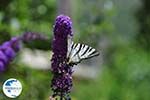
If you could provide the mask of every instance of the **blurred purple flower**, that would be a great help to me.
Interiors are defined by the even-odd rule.
[[[32,32],[26,32],[22,35],[22,39],[24,42],[28,42],[34,40],[47,40],[48,38],[44,35],[40,33]]]
[[[21,46],[20,39],[19,37],[14,37],[9,41],[7,41],[3,43],[0,47],[0,72],[2,72],[6,70],[8,64],[13,60],[16,55],[16,53],[20,50]]]
[[[52,50],[54,54],[53,55],[51,61],[52,61],[51,66],[51,70],[54,75],[51,83],[51,87],[53,91],[53,96],[51,97],[60,96],[62,100],[63,97],[66,100],[66,98],[67,94],[69,93],[72,87],[72,67],[70,67],[67,63],[67,55],[68,43],[67,45],[68,40],[68,36],[72,37],[73,36],[72,31],[72,24],[71,19],[67,16],[63,15],[59,15],[56,19],[55,21],[54,30],[53,29],[54,34],[52,46]]]
[[[11,40],[4,42],[0,47],[0,72],[2,72],[6,70],[8,64],[15,58],[16,54],[21,48],[22,45],[21,44],[22,41],[27,42],[34,40],[46,40],[47,38],[47,37],[39,33],[29,32],[25,32],[24,34],[19,37],[12,37]]]

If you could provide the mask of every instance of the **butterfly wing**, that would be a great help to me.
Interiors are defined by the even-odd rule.
[[[78,43],[74,43],[72,42],[68,49],[68,55],[67,53],[68,63],[71,64],[77,64],[81,62],[82,60],[94,57],[94,56],[98,56],[99,54],[99,52],[95,51],[97,50],[87,45]]]

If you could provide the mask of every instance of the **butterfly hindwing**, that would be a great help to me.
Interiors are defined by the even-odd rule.
[[[96,51],[97,50],[87,45],[78,43],[73,43],[69,46],[71,47],[68,47],[68,52],[67,57],[69,61],[68,62],[73,64],[77,64],[83,60],[86,59],[91,58],[95,56],[98,56],[100,54]]]

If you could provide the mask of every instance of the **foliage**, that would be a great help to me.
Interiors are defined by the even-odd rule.
[[[150,74],[149,76],[150,70],[150,64],[148,60],[150,59],[150,54],[144,54],[146,53],[139,49],[138,49],[132,45],[131,46],[120,48],[122,49],[119,48],[112,54],[113,64],[107,65],[104,67],[100,77],[97,78],[97,80],[89,81],[81,81],[75,84],[74,94],[73,94],[76,99],[79,100],[149,100],[150,98],[149,94],[150,90],[149,86],[150,80]]]
[[[56,2],[53,0],[43,0],[45,1],[36,0],[36,2],[33,0],[14,0],[16,1],[3,1],[0,6],[0,32],[3,33],[7,32],[12,35],[17,35],[21,33],[21,32],[28,31],[32,31],[45,33],[49,35],[50,33],[50,28],[52,27],[52,23],[51,23],[54,18],[55,14],[54,15],[55,10],[55,6]],[[4,3],[6,2],[7,5],[3,7],[3,3]]]
[[[143,0],[142,5],[142,7],[138,10],[136,14],[138,16],[136,16],[139,23],[140,23],[139,34],[137,36],[137,40],[138,44],[144,44],[142,45],[138,45],[140,46],[148,51],[150,50],[150,38],[149,40],[150,36],[149,34],[150,30],[150,8],[149,4],[150,6],[150,1],[148,0]]]

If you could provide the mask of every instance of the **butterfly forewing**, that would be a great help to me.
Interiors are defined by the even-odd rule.
[[[69,57],[73,46],[72,38],[68,38],[68,48],[67,57]]]
[[[69,46],[71,47],[67,47],[71,49],[68,49],[68,56],[67,56],[69,60],[69,63],[76,64],[78,64],[81,60],[90,58],[96,56],[100,55],[99,54],[96,50],[96,49],[93,48],[88,46],[88,45],[77,43],[71,43],[73,44]]]
[[[71,53],[70,58],[74,58],[72,57],[76,56],[77,53],[80,47],[80,45],[78,44],[74,44],[73,49]]]

